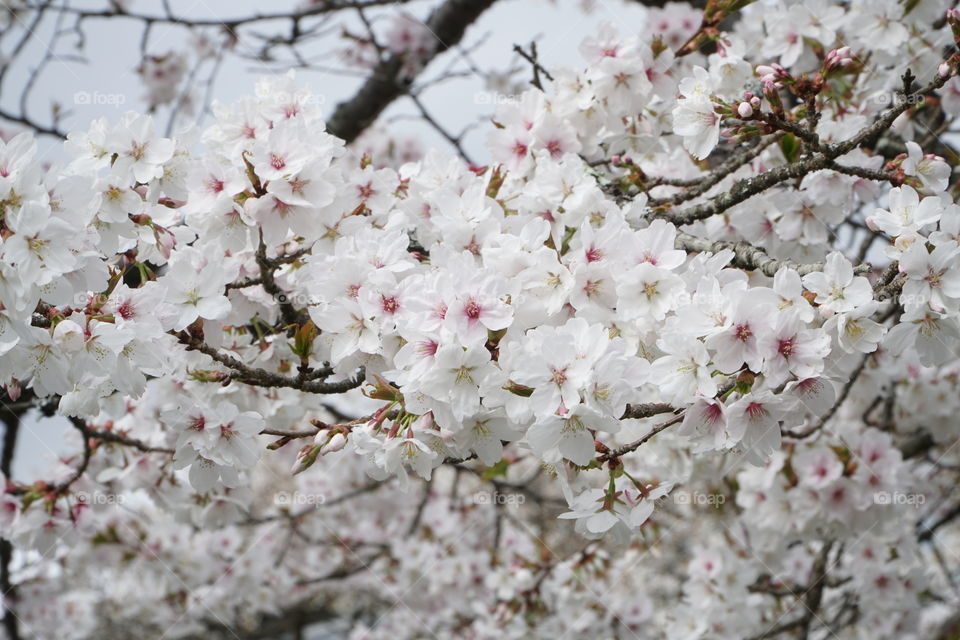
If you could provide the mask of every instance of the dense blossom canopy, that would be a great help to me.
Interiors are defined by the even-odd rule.
[[[130,113],[69,135],[65,165],[42,166],[30,132],[0,143],[0,373],[8,407],[22,403],[71,418],[74,451],[44,483],[5,482],[0,533],[14,544],[15,613],[25,638],[145,637],[237,636],[265,620],[325,611],[352,620],[351,638],[623,638],[684,640],[789,637],[879,639],[933,638],[957,609],[956,485],[960,365],[960,220],[949,145],[937,137],[960,111],[959,17],[945,0],[765,3],[710,1],[705,14],[676,6],[651,12],[649,31],[607,25],[580,45],[582,69],[549,69],[551,80],[499,104],[487,140],[492,162],[478,167],[434,150],[415,162],[395,163],[361,152],[327,132],[317,100],[293,73],[259,80],[252,97],[216,106],[212,127],[173,138],[160,136],[150,115]],[[390,38],[416,69],[423,33],[400,22]]]

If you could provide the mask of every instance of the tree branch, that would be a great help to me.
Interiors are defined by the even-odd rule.
[[[406,61],[404,55],[393,55],[379,63],[354,97],[339,104],[327,123],[327,130],[332,134],[343,139],[349,143],[356,139],[397,98],[408,92],[414,78],[403,78],[403,68]],[[436,47],[423,62],[424,68],[437,55],[458,44],[469,26],[497,0],[446,0],[430,16],[425,24],[437,41]]]

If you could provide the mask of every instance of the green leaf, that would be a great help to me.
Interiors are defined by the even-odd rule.
[[[780,142],[780,147],[787,162],[792,163],[798,159],[800,151],[800,143],[793,134],[788,133],[783,136]]]
[[[530,397],[535,389],[509,381],[508,384],[503,387],[502,388],[516,395],[523,397]]]
[[[299,327],[295,334],[294,345],[290,348],[294,354],[302,358],[308,358],[311,353],[313,341],[318,336],[318,331],[312,320],[308,320],[305,324]]]
[[[507,460],[502,459],[491,466],[484,468],[482,475],[483,479],[488,481],[498,477],[505,477],[509,466]]]

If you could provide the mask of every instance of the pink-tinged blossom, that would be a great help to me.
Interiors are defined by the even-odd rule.
[[[594,441],[591,430],[613,433],[619,429],[619,424],[615,419],[607,417],[581,404],[563,415],[555,415],[541,419],[528,429],[527,439],[533,451],[548,460],[558,461],[562,458],[581,466],[589,464],[594,455]]]
[[[929,252],[924,242],[915,242],[902,253],[899,263],[900,271],[908,277],[903,284],[900,302],[907,308],[929,304],[940,311],[946,307],[956,308],[960,299],[960,247],[951,243],[942,244]]]
[[[694,444],[694,450],[698,452],[723,449],[728,442],[726,409],[722,402],[714,398],[708,398],[700,397],[685,412],[679,433],[689,437]]]
[[[705,341],[706,346],[714,351],[713,361],[717,369],[725,373],[733,373],[746,364],[753,372],[759,372],[763,366],[764,354],[760,348],[759,339],[772,331],[771,319],[776,313],[778,298],[774,292],[768,289],[754,288],[735,294],[732,304],[732,311],[727,319],[729,323],[719,331],[707,337]]]
[[[814,447],[816,448],[805,449],[793,457],[793,469],[797,474],[801,483],[814,489],[822,489],[832,483],[842,475],[844,466],[834,450],[823,447]]]
[[[929,366],[938,366],[958,356],[957,342],[960,338],[960,328],[954,318],[921,306],[907,308],[900,318],[899,323],[889,330],[883,344],[891,353],[898,355],[911,348],[915,349],[922,364]]]
[[[785,381],[792,375],[801,378],[815,377],[822,372],[825,358],[829,352],[830,338],[822,329],[807,329],[796,313],[788,312],[780,312],[777,317],[773,329],[760,340],[759,347],[764,358],[763,372],[769,384],[775,385]]]
[[[942,192],[947,188],[951,171],[950,166],[940,157],[933,155],[924,155],[920,145],[913,141],[906,141],[907,153],[908,154],[902,165],[903,171],[910,176],[916,176],[921,182],[925,192],[936,194]]]
[[[755,465],[763,465],[773,453],[780,449],[781,443],[780,421],[784,418],[787,412],[784,401],[769,391],[763,391],[747,394],[727,407],[728,430],[731,436],[731,442],[736,444],[736,449],[742,452],[748,461]]]
[[[448,328],[467,344],[486,341],[488,331],[499,331],[510,325],[513,313],[511,307],[502,299],[500,283],[496,279],[487,277],[478,279],[459,290],[444,315],[444,326]]]

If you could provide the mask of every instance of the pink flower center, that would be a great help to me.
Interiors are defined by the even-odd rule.
[[[477,320],[481,316],[482,309],[479,303],[472,299],[470,299],[467,303],[464,308],[464,315],[469,319],[473,321]]]
[[[704,416],[706,422],[712,423],[719,422],[722,417],[722,409],[720,405],[716,404],[710,404],[705,407]]]
[[[365,184],[367,185],[358,186],[358,195],[362,200],[366,200],[370,198],[374,195],[374,191],[370,183]]]
[[[207,186],[209,191],[213,193],[220,193],[224,188],[224,183],[220,180],[212,176],[207,182]]]
[[[742,342],[746,341],[753,336],[751,327],[747,324],[740,324],[735,327],[734,334],[737,340]]]
[[[126,300],[117,307],[117,314],[121,316],[122,318],[127,319],[134,317],[135,313],[135,309],[129,300]]]
[[[422,356],[426,357],[430,357],[435,355],[438,349],[438,343],[431,340],[432,341],[425,341],[418,343],[418,351]]]
[[[785,358],[790,357],[793,353],[795,349],[795,343],[792,337],[789,339],[781,339],[778,344],[778,353],[780,354]]]
[[[767,412],[762,403],[753,402],[748,404],[745,413],[750,420],[756,420],[761,418],[767,414]]]
[[[382,296],[382,308],[384,313],[391,314],[395,314],[399,309],[399,303],[395,297]]]

